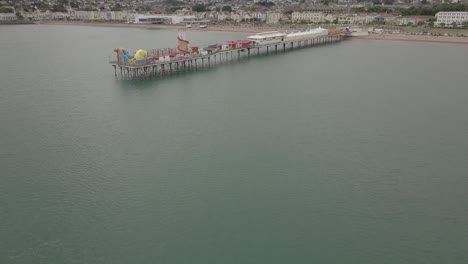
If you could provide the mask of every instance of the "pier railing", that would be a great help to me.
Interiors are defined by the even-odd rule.
[[[242,57],[250,57],[253,55],[259,56],[261,54],[267,55],[274,52],[291,50],[298,48],[304,48],[333,43],[342,40],[342,35],[327,35],[308,39],[296,40],[292,40],[275,43],[245,47],[216,50],[207,54],[192,54],[184,56],[167,58],[165,55],[164,60],[159,60],[159,57],[154,56],[142,62],[134,64],[126,63],[118,63],[116,59],[108,61],[114,68],[115,76],[124,79],[132,80],[137,79],[144,79],[169,75],[179,72],[192,71],[211,67],[217,64],[238,59]]]

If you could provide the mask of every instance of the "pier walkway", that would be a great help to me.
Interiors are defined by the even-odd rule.
[[[221,63],[240,59],[244,57],[259,56],[261,53],[267,55],[273,52],[276,53],[279,51],[285,52],[293,49],[310,47],[337,42],[342,40],[342,35],[327,35],[304,40],[292,41],[285,41],[272,44],[259,45],[242,48],[238,48],[225,50],[221,50],[205,55],[192,55],[185,57],[173,58],[169,61],[158,62],[149,64],[142,64],[138,65],[132,64],[118,64],[117,61],[111,61],[110,63],[114,68],[115,77],[124,80],[134,80],[154,78],[174,74],[180,72],[201,70]]]

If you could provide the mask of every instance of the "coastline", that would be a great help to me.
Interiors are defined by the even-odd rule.
[[[434,36],[408,35],[400,34],[370,34],[372,35],[357,37],[350,37],[349,40],[369,40],[392,41],[399,41],[422,42],[443,43],[458,44],[468,44],[468,37],[456,37]]]
[[[199,27],[186,28],[185,26],[177,25],[144,24],[105,23],[74,22],[55,22],[38,23],[42,25],[55,25],[78,26],[101,27],[132,28],[139,28],[157,30],[177,30],[194,31],[217,32],[255,33],[278,30],[291,30],[291,28],[283,27],[262,26],[246,25],[235,26],[231,25],[210,25],[206,28],[197,28]],[[349,37],[348,40],[369,40],[392,41],[430,42],[435,43],[464,44],[468,44],[468,37],[456,37],[434,36],[408,35],[400,34],[370,34],[369,36]]]
[[[249,26],[241,25],[243,26],[221,25],[210,25],[206,28],[200,28],[195,26],[191,28],[186,28],[185,26],[177,25],[146,24],[135,24],[113,23],[99,23],[77,22],[47,22],[43,23],[38,23],[44,25],[57,25],[78,26],[101,27],[133,28],[153,29],[156,30],[160,29],[163,30],[175,30],[198,31],[221,32],[253,33],[276,30],[282,29],[277,27],[261,26],[262,27],[254,26]]]

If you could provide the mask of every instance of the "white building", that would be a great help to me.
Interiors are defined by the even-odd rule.
[[[278,12],[267,12],[266,17],[266,23],[269,24],[276,24],[280,22],[278,21],[282,18],[282,14]]]
[[[17,20],[17,18],[15,13],[0,13],[0,21],[13,21]]]
[[[140,14],[135,16],[134,24],[135,23],[160,23],[175,24],[179,24],[184,22],[185,21],[192,21],[196,19],[197,18],[193,15],[188,16],[168,15],[142,15]]]
[[[324,14],[320,12],[294,12],[291,14],[291,18],[292,22],[303,22],[301,21],[308,22],[319,23],[324,21]]]
[[[336,19],[335,18],[332,14],[328,14],[320,12],[294,12],[291,14],[291,18],[292,22],[302,22],[315,23],[332,22]]]
[[[227,13],[220,12],[219,14],[218,12],[217,19],[219,21],[224,21],[229,18],[229,15],[225,14]]]
[[[455,22],[457,24],[463,24],[464,22],[468,22],[468,12],[438,12],[436,15],[437,20],[435,24],[440,26],[443,22],[445,26],[446,25],[450,25]]]
[[[266,21],[266,15],[264,13],[260,12],[256,12],[252,13],[252,18],[262,22]]]
[[[369,23],[368,18],[368,16],[351,15],[348,15],[344,16],[339,16],[338,19],[338,23],[341,24],[365,24]]]
[[[230,15],[230,19],[234,21],[239,22],[241,21],[241,16],[237,13],[232,12]]]

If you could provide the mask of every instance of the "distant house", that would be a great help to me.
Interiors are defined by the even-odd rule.
[[[355,14],[353,15],[340,16],[337,18],[339,24],[365,24],[369,23],[367,15],[366,16],[362,16]]]
[[[435,25],[440,26],[443,24],[446,25],[450,25],[453,23],[459,24],[463,24],[464,22],[468,22],[468,12],[438,12],[436,15],[437,22],[436,20]]]
[[[291,15],[291,19],[293,23],[302,22],[308,22],[319,23],[324,21],[324,19],[325,13],[319,12],[293,12]]]
[[[217,16],[217,20],[220,21],[224,21],[229,18],[229,14],[228,16],[227,14],[223,12],[219,12]]]
[[[269,24],[275,24],[279,23],[280,19],[282,19],[282,14],[278,12],[267,12],[266,17],[266,23]]]
[[[241,20],[241,16],[237,13],[232,12],[230,16],[231,20],[238,22],[242,21]]]
[[[15,13],[0,13],[0,20],[1,22],[12,21],[16,21],[17,19],[17,17]]]
[[[374,21],[378,24],[388,24],[390,25],[397,24],[396,20],[397,18],[396,16],[389,14],[383,14],[375,17]]]
[[[266,14],[261,12],[255,12],[251,14],[252,18],[258,21],[262,22],[266,21]]]

